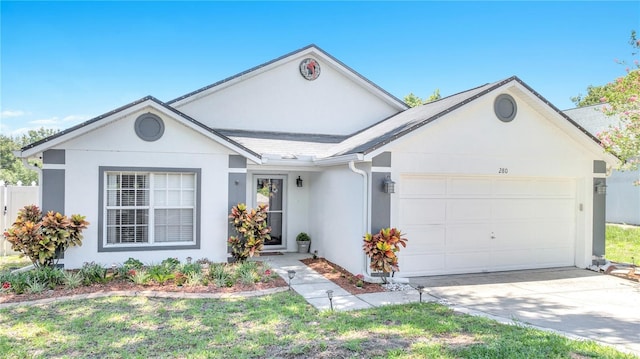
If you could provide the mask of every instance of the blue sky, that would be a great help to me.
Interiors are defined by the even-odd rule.
[[[516,75],[562,110],[573,107],[569,97],[586,92],[586,86],[604,84],[624,74],[624,67],[613,62],[615,58],[631,61],[631,48],[627,43],[632,28],[640,31],[640,2],[363,2],[77,2],[16,2],[2,0],[0,4],[1,27],[0,42],[0,133],[13,135],[38,127],[64,129],[148,95],[167,101],[313,43],[397,97],[402,98],[410,92],[427,98],[437,87],[443,96]]]

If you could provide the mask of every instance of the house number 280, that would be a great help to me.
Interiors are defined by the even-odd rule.
[[[499,168],[498,173],[501,174],[508,174],[508,168]]]

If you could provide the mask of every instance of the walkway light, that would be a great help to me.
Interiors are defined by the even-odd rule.
[[[295,276],[296,272],[293,270],[288,270],[287,272],[289,280],[289,290],[291,290],[291,281]]]
[[[332,301],[333,297],[333,290],[327,290],[326,292],[329,300],[330,302],[330,308],[332,312],[334,310]]]

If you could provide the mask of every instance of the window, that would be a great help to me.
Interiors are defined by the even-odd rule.
[[[154,170],[101,168],[102,191],[101,206],[102,211],[100,228],[102,240],[98,250],[107,250],[111,248],[128,250],[133,247],[149,248],[151,246],[163,247],[170,246],[178,246],[182,248],[197,248],[199,244],[197,230],[199,204],[199,170]]]

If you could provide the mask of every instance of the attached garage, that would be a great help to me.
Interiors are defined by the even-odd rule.
[[[407,276],[481,272],[565,266],[574,266],[576,231],[576,185],[573,179],[517,178],[505,178],[485,176],[442,176],[402,175],[400,180],[399,203],[401,221],[399,225],[410,239],[410,245],[399,253],[402,273]]]

